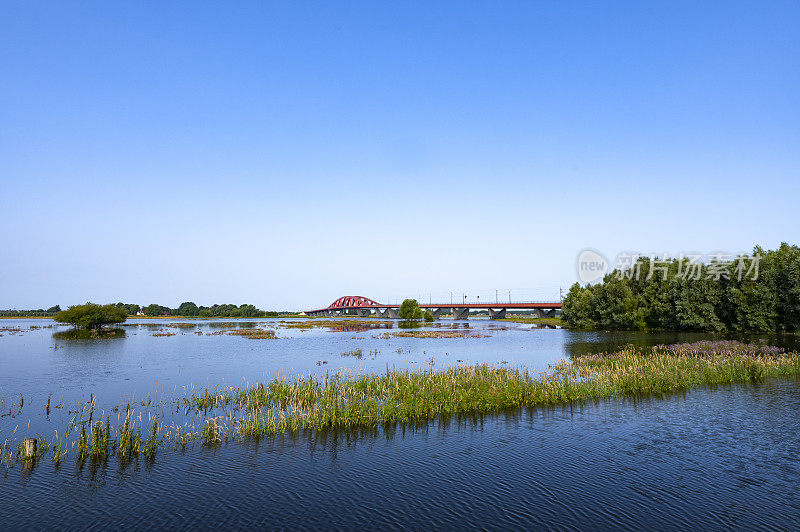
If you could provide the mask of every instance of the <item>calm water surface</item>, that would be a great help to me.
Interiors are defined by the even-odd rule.
[[[480,418],[462,418],[413,429],[350,434],[320,433],[263,440],[259,445],[229,444],[214,450],[200,448],[160,452],[153,463],[142,459],[123,468],[113,459],[104,465],[79,467],[69,458],[58,470],[48,460],[27,471],[18,466],[0,478],[0,529],[41,528],[178,527],[245,526],[341,528],[531,528],[543,526],[561,528],[800,528],[800,382],[781,381],[693,391],[683,395],[635,402],[616,400],[563,408],[527,410]],[[288,329],[279,320],[196,322],[187,327],[167,327],[175,322],[132,321],[122,337],[91,340],[64,340],[53,334],[66,329],[46,320],[0,320],[0,361],[1,411],[16,411],[20,396],[24,397],[22,412],[0,418],[0,441],[15,429],[30,434],[59,425],[60,410],[47,415],[43,406],[51,393],[53,405],[83,402],[92,393],[101,408],[131,397],[171,397],[201,386],[252,382],[281,372],[294,375],[338,370],[380,372],[389,367],[429,368],[461,363],[507,363],[537,369],[571,354],[612,350],[628,343],[643,345],[710,338],[704,335],[575,332],[484,320],[438,322],[431,330],[457,329],[483,338],[433,339],[382,337],[398,328],[365,330]],[[254,340],[215,332],[254,326],[275,327],[279,340]],[[762,339],[793,348],[795,338]],[[361,348],[361,358],[344,354]]]

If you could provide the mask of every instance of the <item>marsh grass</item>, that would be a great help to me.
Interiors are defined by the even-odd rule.
[[[365,319],[345,319],[329,320],[314,318],[309,318],[308,320],[296,322],[281,321],[281,326],[288,329],[295,329],[306,330],[316,328],[325,328],[335,332],[356,332],[384,328],[392,328],[394,324],[392,321],[373,320]]]
[[[388,424],[428,421],[456,414],[484,414],[513,408],[547,406],[616,397],[634,397],[669,394],[701,386],[759,382],[775,377],[800,377],[800,355],[765,346],[749,346],[735,342],[711,342],[671,346],[658,346],[646,351],[630,347],[613,354],[581,356],[551,366],[543,373],[533,374],[523,368],[484,365],[462,366],[416,371],[387,369],[382,375],[362,375],[342,371],[326,375],[323,379],[306,376],[294,379],[281,378],[243,388],[207,391],[186,399],[195,409],[206,411],[222,407],[245,413],[231,418],[234,432],[248,435],[281,432],[281,427],[297,426],[303,429],[369,427]]]
[[[144,444],[143,455],[151,460],[155,457],[159,443],[159,422],[157,416],[152,423],[149,435]]]
[[[482,338],[489,337],[489,335],[483,335],[464,331],[452,330],[420,330],[416,331],[399,331],[388,333],[384,333],[376,338],[389,339],[393,337],[406,338],[423,338],[427,339],[440,338]]]
[[[236,329],[226,332],[230,335],[241,336],[250,339],[279,339],[275,331],[271,329]]]
[[[74,433],[73,447],[79,467],[90,457],[92,464],[102,463],[115,453],[121,463],[143,455],[151,461],[164,443],[172,442],[177,450],[196,440],[210,448],[230,440],[247,441],[301,431],[324,433],[331,431],[392,431],[399,427],[422,427],[435,420],[445,423],[458,418],[620,397],[661,396],[701,387],[756,383],[777,378],[800,378],[800,354],[769,346],[726,341],[670,345],[641,349],[630,346],[611,354],[582,355],[557,363],[538,373],[506,365],[463,365],[422,370],[387,369],[382,374],[364,374],[346,371],[331,372],[321,377],[308,374],[292,378],[282,376],[242,387],[207,388],[165,401],[139,400],[144,409],[162,409],[172,401],[175,413],[188,421],[166,428],[157,416],[151,417],[148,438],[142,442],[143,417],[134,420],[131,403],[123,407],[125,417],[115,430],[108,415],[101,414],[93,424],[94,398],[77,411],[65,435],[49,446],[42,437],[37,458],[50,453],[57,464],[63,459],[69,435]],[[0,465],[7,470],[20,459],[14,439],[5,440],[0,451]]]

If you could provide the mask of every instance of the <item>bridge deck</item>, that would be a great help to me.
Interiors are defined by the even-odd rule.
[[[419,304],[420,308],[425,309],[451,308],[466,309],[510,309],[514,310],[537,309],[560,309],[562,305],[561,302],[548,302],[502,303],[498,302],[496,303],[433,303]],[[331,310],[350,310],[373,309],[400,309],[400,304],[383,304],[377,303],[358,305],[329,307],[306,311],[308,313],[321,312]]]

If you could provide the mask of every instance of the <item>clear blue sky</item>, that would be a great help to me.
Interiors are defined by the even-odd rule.
[[[784,241],[800,243],[800,37],[800,2],[405,2],[400,5],[371,2],[1,2],[0,10],[0,308],[30,308],[121,300],[143,304],[250,302],[264,308],[322,307],[341,294],[362,294],[376,299],[510,288],[551,294],[575,281],[575,255],[588,246],[612,256],[619,252],[744,251],[758,243],[771,248]]]

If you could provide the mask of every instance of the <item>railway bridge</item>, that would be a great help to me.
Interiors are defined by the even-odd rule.
[[[452,314],[454,319],[460,320],[467,319],[470,310],[487,310],[491,319],[504,319],[508,310],[516,310],[535,311],[539,317],[554,317],[557,311],[561,309],[561,302],[497,302],[493,303],[469,302],[460,303],[427,303],[418,305],[424,310],[429,310],[437,319],[444,314]],[[362,296],[343,296],[336,300],[327,307],[318,309],[305,311],[305,315],[312,316],[339,317],[349,315],[355,315],[359,317],[375,317],[399,319],[399,304],[383,304]]]

